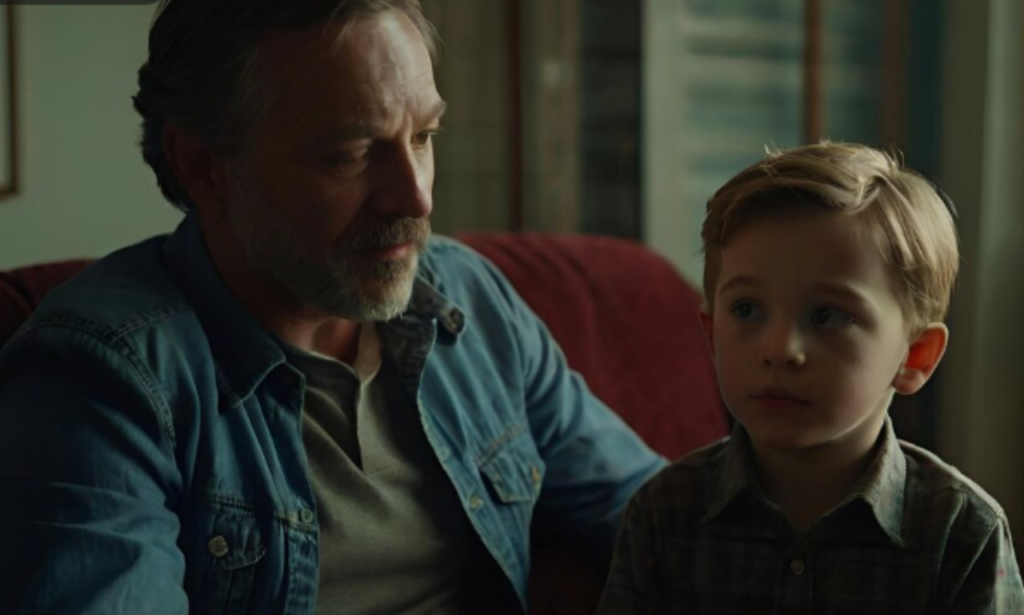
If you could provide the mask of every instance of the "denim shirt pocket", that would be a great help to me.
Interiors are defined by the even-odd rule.
[[[202,597],[193,597],[193,608],[199,605],[202,615],[234,615],[248,612],[257,566],[267,553],[266,541],[254,514],[246,510],[229,507],[220,507],[213,513],[211,529],[208,533],[208,538],[202,548],[198,567],[203,577],[201,585],[205,590]]]
[[[496,503],[508,505],[513,508],[525,508],[525,520],[528,525],[533,506],[540,494],[545,470],[545,465],[528,433],[524,431],[502,443],[488,455],[482,458],[479,463],[481,473]]]

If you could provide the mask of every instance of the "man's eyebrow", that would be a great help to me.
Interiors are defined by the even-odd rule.
[[[317,141],[324,143],[341,143],[366,139],[371,139],[382,132],[380,125],[372,121],[353,121],[328,128],[318,135]],[[447,102],[440,100],[423,115],[424,124],[428,125],[439,121],[446,111]]]
[[[446,112],[448,105],[444,100],[440,100],[433,105],[425,116],[429,120],[428,123],[440,120]]]
[[[372,122],[364,121],[356,121],[330,127],[318,135],[317,141],[325,143],[338,143],[368,139],[373,137],[381,132],[380,126]]]

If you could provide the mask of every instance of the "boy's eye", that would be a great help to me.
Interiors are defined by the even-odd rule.
[[[730,309],[730,313],[737,317],[739,319],[745,321],[759,319],[763,317],[763,311],[753,303],[748,301],[742,301],[733,305]]]
[[[837,328],[849,325],[855,322],[853,318],[841,311],[831,308],[818,308],[813,311],[810,316],[810,321],[813,326],[824,328]]]

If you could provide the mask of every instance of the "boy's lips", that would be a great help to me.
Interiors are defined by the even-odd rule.
[[[807,405],[808,401],[796,396],[786,389],[775,387],[766,387],[750,397],[761,406],[769,409],[776,410]]]

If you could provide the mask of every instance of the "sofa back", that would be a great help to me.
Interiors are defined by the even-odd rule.
[[[671,460],[727,434],[726,415],[720,400],[710,354],[699,323],[700,296],[667,261],[636,242],[600,236],[545,234],[469,233],[458,237],[496,264],[528,304],[545,323],[564,351],[570,365],[584,376],[592,391],[630,424],[651,447]]]

